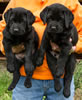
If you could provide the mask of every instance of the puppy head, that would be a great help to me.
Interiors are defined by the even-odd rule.
[[[63,5],[56,3],[58,4],[55,4],[48,6],[45,8],[43,10],[40,14],[40,16],[44,24],[47,23],[48,31],[58,33],[64,32],[62,31],[66,28],[70,28],[69,27],[72,22],[74,18],[74,17],[71,11]]]
[[[7,27],[11,35],[13,35],[18,36],[19,34],[19,36],[22,35],[23,35],[27,32],[32,28],[32,25],[35,20],[35,17],[30,11],[20,7],[16,7],[18,8],[10,8],[4,15],[5,21],[7,25]]]

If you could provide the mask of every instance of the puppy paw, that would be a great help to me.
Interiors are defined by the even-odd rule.
[[[70,89],[64,89],[63,92],[63,94],[67,99],[70,95]]]
[[[56,92],[59,92],[60,91],[62,87],[60,83],[56,83],[58,84],[55,84],[54,89],[55,87]]]
[[[14,65],[10,64],[12,65],[8,64],[7,66],[7,70],[11,73],[13,73],[15,70]]]
[[[11,91],[16,87],[14,85],[10,85],[8,88],[9,91]]]
[[[64,73],[64,71],[61,67],[61,69],[57,69],[56,72],[56,77],[60,78]]]
[[[31,88],[32,86],[32,85],[31,81],[26,81],[25,80],[24,85],[26,88]]]

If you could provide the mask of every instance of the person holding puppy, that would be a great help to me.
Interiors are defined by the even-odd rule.
[[[60,92],[56,92],[54,89],[54,82],[53,77],[49,69],[46,61],[46,57],[44,57],[43,65],[39,66],[41,67],[36,67],[36,68],[33,74],[32,79],[32,86],[31,88],[27,88],[24,86],[24,82],[26,77],[25,77],[26,75],[24,70],[24,66],[21,66],[20,71],[21,76],[20,79],[18,83],[13,91],[12,100],[42,100],[43,96],[46,95],[47,99],[48,100],[73,100],[74,96],[74,79],[72,79],[71,85],[70,90],[71,88],[71,94],[69,98],[65,98],[63,95],[63,88],[61,90]],[[33,26],[38,34],[39,38],[39,45],[40,45],[42,38],[46,25],[43,24],[40,18],[40,13],[45,7],[50,5],[54,3],[60,3],[64,5],[71,10],[74,15],[74,20],[73,22],[76,27],[78,31],[78,35],[79,39],[77,45],[73,47],[72,46],[72,51],[73,51],[79,54],[82,53],[82,45],[81,47],[82,43],[82,28],[81,24],[82,20],[82,7],[78,1],[79,0],[71,0],[73,1],[69,0],[31,0],[31,2],[28,0],[11,0],[6,8],[4,12],[6,12],[9,8],[22,7],[23,7],[29,10],[35,15],[36,19],[33,25]],[[6,25],[4,19],[4,17],[2,21],[0,21],[0,49],[3,54],[5,54],[4,51],[4,49],[2,43],[3,38],[2,33],[2,32]],[[64,86],[63,80],[64,76],[64,75],[62,76],[60,82],[61,80],[62,87],[65,87]],[[58,48],[55,44],[55,48],[53,44],[53,48],[59,49]],[[70,41],[72,41],[71,38]]]

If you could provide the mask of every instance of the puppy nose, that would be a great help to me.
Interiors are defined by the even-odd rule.
[[[56,29],[56,26],[52,26],[51,29]]]
[[[14,28],[14,31],[17,32],[20,30],[18,28]]]

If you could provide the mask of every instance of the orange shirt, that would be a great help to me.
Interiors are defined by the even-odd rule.
[[[76,51],[74,51],[78,53],[78,54],[82,53],[82,7],[78,1],[79,0],[30,0],[32,1],[28,0],[10,0],[10,1],[4,12],[8,9],[11,8],[19,7],[23,7],[29,10],[36,16],[36,20],[34,24],[33,25],[35,29],[38,34],[40,41],[39,41],[41,44],[41,41],[46,25],[43,24],[41,20],[39,14],[40,16],[40,13],[45,7],[54,3],[60,3],[66,6],[67,7],[73,12],[74,16],[74,21],[73,21],[78,31],[78,34],[79,38],[78,42],[76,46]],[[46,60],[46,55],[44,58],[43,65],[39,67],[36,67],[36,68],[32,77],[32,78],[37,79],[46,80],[50,79],[51,81],[53,78],[53,77],[48,67]],[[5,27],[6,23],[5,25],[4,17],[2,21],[0,21],[0,49],[3,54],[5,54],[4,51],[3,44],[2,46],[2,41],[3,37],[2,32]],[[26,75],[24,70],[24,66],[23,65],[20,69],[20,72],[22,76],[25,76]]]

